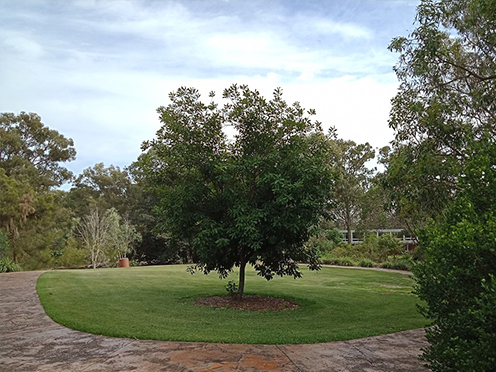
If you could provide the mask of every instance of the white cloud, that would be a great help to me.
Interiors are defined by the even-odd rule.
[[[294,2],[277,3],[283,8],[275,15],[263,6],[252,13],[233,12],[236,4],[250,8],[250,3],[239,3],[152,1],[89,1],[56,3],[47,0],[29,8],[13,7],[10,14],[5,4],[0,15],[0,40],[5,53],[0,54],[0,111],[30,111],[39,113],[45,124],[74,139],[78,154],[76,162],[68,166],[77,173],[97,162],[122,166],[130,164],[140,153],[141,141],[152,138],[160,126],[156,112],[157,106],[168,104],[168,93],[182,86],[194,86],[202,92],[204,99],[208,102],[208,92],[214,90],[221,96],[222,90],[234,83],[246,84],[270,98],[274,88],[282,86],[287,102],[300,101],[303,107],[317,109],[317,118],[327,127],[334,124],[342,138],[383,146],[393,138],[387,123],[390,101],[396,90],[396,79],[389,69],[396,59],[377,40],[378,30],[352,19],[340,19],[338,13],[328,17],[316,12],[291,12],[289,8]],[[212,5],[208,14],[193,8],[207,3]],[[332,8],[332,2],[322,2],[322,8]]]
[[[349,23],[345,23],[335,22],[328,20],[317,19],[319,20],[310,20],[311,24],[314,30],[320,33],[331,34],[337,34],[345,38],[371,39],[373,35],[372,31],[364,27],[355,24]]]
[[[86,22],[88,27],[114,36],[126,46],[125,40],[130,37],[152,42],[156,53],[168,51],[165,64],[175,64],[196,62],[215,69],[223,68],[241,68],[281,70],[299,75],[307,76],[310,70],[314,74],[329,68],[347,73],[367,72],[374,68],[374,60],[368,58],[366,64],[362,58],[357,58],[350,47],[362,40],[371,39],[373,32],[365,27],[346,22],[337,22],[324,19],[320,16],[312,16],[296,14],[285,19],[283,25],[277,22],[265,24],[259,24],[244,20],[235,15],[218,15],[211,17],[194,14],[181,3],[165,2],[163,7],[144,8],[140,2],[122,2],[114,1],[105,6],[92,9],[99,15],[93,19],[75,20],[79,23]],[[348,43],[348,50],[343,51],[335,46],[340,39],[332,38],[333,42],[317,49],[309,45],[308,40],[317,37],[326,37],[327,34],[336,35],[343,38],[342,42]],[[139,47],[133,53],[134,58],[148,58],[139,56],[150,52]],[[373,50],[369,45],[367,52],[372,54]]]
[[[310,69],[305,69],[298,78],[298,80],[305,81],[311,80],[314,78],[315,74],[314,70]]]
[[[15,31],[13,32],[7,29],[0,29],[2,49],[4,53],[14,54],[23,59],[31,61],[41,58],[46,54],[41,44],[36,40],[36,36],[29,33],[24,33]]]
[[[388,76],[383,76],[360,78],[356,78],[349,76],[333,79],[316,79],[294,82],[282,85],[285,99],[289,102],[299,101],[304,108],[308,109],[312,108],[316,110],[317,114],[315,118],[322,122],[323,126],[326,130],[331,126],[335,126],[338,130],[339,138],[350,139],[360,143],[370,142],[374,147],[381,147],[387,145],[393,138],[393,132],[388,126],[388,118],[390,107],[390,101],[396,92],[398,86],[392,73]],[[261,79],[254,83],[253,87],[258,88],[257,83],[263,87],[259,90],[268,96],[275,87]]]

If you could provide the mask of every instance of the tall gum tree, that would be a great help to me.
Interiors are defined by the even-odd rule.
[[[71,179],[72,173],[60,164],[73,160],[76,154],[72,139],[68,139],[58,132],[49,128],[43,124],[40,117],[34,113],[21,112],[17,115],[12,113],[0,113],[0,227],[5,230],[10,240],[11,255],[16,263],[21,256],[32,256],[40,260],[39,252],[51,244],[41,244],[49,234],[46,230],[50,223],[54,210],[58,208],[55,201],[53,188]],[[51,227],[56,228],[58,223],[54,222]]]
[[[427,218],[437,216],[443,212],[450,201],[454,200],[459,190],[459,177],[464,165],[470,158],[466,149],[473,140],[477,141],[486,134],[496,137],[496,2],[483,0],[423,0],[418,7],[415,28],[411,35],[394,38],[389,47],[391,51],[400,53],[399,60],[395,68],[400,84],[399,93],[393,98],[389,124],[396,133],[384,184],[390,191],[393,207],[403,212],[403,216],[409,218],[413,229],[424,225]]]
[[[0,113],[0,167],[4,169],[7,176],[15,178],[31,184],[34,188],[45,190],[58,186],[71,179],[72,173],[59,164],[61,163],[74,160],[76,153],[72,139],[67,138],[55,130],[49,128],[42,123],[40,116],[34,113],[21,112],[20,114]]]
[[[333,218],[343,224],[348,233],[348,243],[352,245],[352,238],[351,231],[357,224],[362,210],[361,205],[363,196],[367,190],[372,176],[375,170],[367,167],[366,163],[374,158],[375,152],[369,143],[361,144],[357,144],[353,141],[347,141],[339,139],[329,139],[331,147],[331,164],[336,175],[333,187],[334,191],[331,212]]]
[[[319,269],[317,252],[304,246],[309,237],[311,227],[317,224],[321,215],[325,212],[330,195],[332,176],[329,166],[329,146],[318,122],[310,121],[308,113],[297,103],[289,105],[283,100],[281,90],[275,89],[272,100],[267,100],[257,91],[244,86],[233,85],[223,92],[224,105],[220,108],[213,101],[208,104],[201,103],[199,92],[193,88],[181,88],[170,94],[171,104],[158,109],[162,126],[154,140],[145,142],[139,163],[142,173],[160,200],[155,209],[159,222],[158,227],[174,239],[191,243],[198,261],[195,268],[207,274],[216,270],[220,277],[226,277],[235,267],[239,267],[239,282],[238,299],[243,296],[245,285],[245,267],[251,264],[260,275],[270,281],[275,275],[301,277],[298,262],[308,262],[311,269]],[[223,130],[223,126],[231,126],[235,132],[234,139],[228,139]]]

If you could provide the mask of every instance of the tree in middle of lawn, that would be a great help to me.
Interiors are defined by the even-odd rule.
[[[275,275],[289,275],[297,278],[302,277],[297,262],[308,262],[311,269],[319,269],[317,251],[304,246],[312,229],[326,209],[330,195],[332,176],[329,165],[329,144],[318,123],[308,119],[313,111],[306,112],[297,102],[289,106],[282,98],[282,90],[276,89],[271,100],[267,100],[257,91],[250,90],[247,86],[234,85],[224,91],[223,98],[226,102],[221,108],[214,101],[214,93],[209,94],[212,100],[208,105],[201,102],[199,92],[193,88],[181,88],[170,94],[170,104],[157,110],[163,125],[154,139],[143,144],[143,152],[138,163],[145,181],[161,200],[155,208],[161,232],[169,235],[172,241],[189,243],[193,249],[197,263],[195,268],[206,274],[216,270],[220,277],[226,277],[235,267],[239,267],[238,299],[243,297],[246,265],[251,264],[260,275],[270,281]],[[235,135],[230,140],[223,129],[226,125],[232,128]]]

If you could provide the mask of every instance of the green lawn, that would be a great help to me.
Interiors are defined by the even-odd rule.
[[[226,294],[225,287],[228,280],[221,280],[213,273],[207,276],[200,274],[191,275],[185,271],[186,266],[166,266],[162,267],[140,267],[113,269],[52,271],[43,274],[38,280],[37,289],[41,302],[47,313],[53,320],[68,327],[82,331],[110,336],[162,340],[273,344],[302,343],[315,343],[358,338],[423,327],[426,322],[416,310],[417,298],[411,294],[413,280],[408,275],[346,268],[323,268],[318,273],[303,269],[303,278],[295,280],[288,277],[278,277],[269,282],[257,276],[254,270],[247,270],[246,288],[245,293],[286,298],[297,302],[300,307],[294,310],[278,312],[261,312],[223,308],[219,309],[195,306],[194,302],[199,297]]]

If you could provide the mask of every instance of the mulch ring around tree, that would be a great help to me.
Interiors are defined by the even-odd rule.
[[[266,310],[277,311],[292,310],[298,307],[298,306],[295,302],[279,298],[258,296],[254,295],[244,295],[242,299],[239,300],[231,296],[214,296],[199,298],[194,304],[198,306],[207,306],[217,308],[228,308],[241,310],[262,311],[268,311]]]

